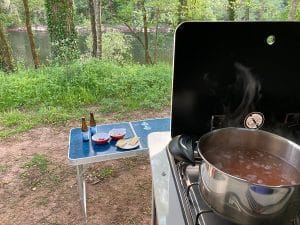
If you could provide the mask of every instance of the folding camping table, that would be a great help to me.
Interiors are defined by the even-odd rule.
[[[126,128],[126,133],[125,138],[130,138],[137,135],[139,138],[140,144],[138,148],[130,150],[121,150],[115,146],[116,141],[111,141],[107,144],[101,145],[94,144],[91,140],[87,142],[82,142],[81,128],[73,128],[70,130],[69,141],[68,157],[70,164],[76,166],[77,172],[77,180],[79,189],[79,193],[82,210],[85,221],[87,221],[86,188],[84,176],[84,166],[87,164],[110,160],[134,156],[142,154],[148,153],[148,142],[147,137],[150,133],[157,132],[170,131],[170,118],[159,118],[155,119],[150,119],[138,121],[117,123],[100,125],[96,125],[96,131],[108,133],[112,128]]]

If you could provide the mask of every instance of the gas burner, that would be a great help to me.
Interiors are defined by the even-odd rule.
[[[291,225],[300,225],[300,212],[299,210],[298,216],[292,221]]]
[[[186,217],[187,225],[237,225],[217,214],[208,206],[202,197],[200,193],[198,179],[199,181],[200,172],[199,170],[201,161],[198,161],[194,164],[187,162],[176,162],[173,156],[170,152],[170,149],[167,150],[168,157],[171,169],[175,182],[178,193],[178,195],[180,198],[182,209]],[[194,144],[191,138],[184,136],[183,138],[179,139],[182,146],[186,148],[193,148]],[[299,216],[292,220],[288,225],[300,225],[300,211]],[[195,151],[195,159],[200,157]]]

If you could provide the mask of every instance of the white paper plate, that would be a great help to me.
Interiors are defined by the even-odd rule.
[[[132,145],[128,143],[126,143],[127,144],[121,147],[117,146],[119,148],[124,150],[128,150],[136,148],[140,145],[140,144],[139,140],[136,144]],[[128,142],[132,139],[130,137],[129,139],[124,139]]]
[[[134,145],[127,144],[121,147],[117,146],[119,148],[125,150],[130,150],[138,147],[140,143],[138,142]]]

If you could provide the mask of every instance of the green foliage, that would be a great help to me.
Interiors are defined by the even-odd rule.
[[[102,182],[114,176],[115,174],[115,169],[109,166],[101,167],[103,166],[92,166],[94,167],[89,167],[87,171],[84,173],[86,181],[92,183],[92,184],[96,184],[100,182]]]
[[[103,59],[105,59],[109,61],[121,63],[129,62],[132,60],[132,56],[131,52],[132,52],[131,42],[133,41],[131,36],[118,32],[107,32],[102,35],[102,55]]]
[[[76,0],[78,1],[74,1],[75,15],[74,14],[75,24],[81,26],[82,26],[83,22],[84,24],[86,19],[87,20],[89,17],[89,11],[88,7],[87,0]]]
[[[26,163],[25,163],[24,167],[27,168],[37,168],[40,172],[45,173],[48,169],[48,160],[46,155],[40,154],[34,154],[32,158]]]
[[[91,174],[93,176],[100,180],[102,180],[112,177],[113,173],[113,168],[109,167],[108,167],[101,169],[92,171]]]
[[[72,0],[64,0],[60,1],[56,0],[46,0],[45,5],[47,12],[47,18],[48,30],[50,34],[51,44],[52,58],[55,63],[63,64],[71,61],[79,57],[79,53],[77,36],[77,32],[75,31],[73,9],[73,4]]]
[[[221,2],[222,1],[215,1],[214,4],[211,4],[211,1],[199,0],[188,0],[186,8],[187,12],[186,14],[188,19],[207,20],[216,20],[218,16],[218,15],[214,10],[217,6],[221,7],[223,6]]]
[[[4,73],[0,73],[0,137],[6,137],[12,134],[24,131],[40,124],[44,124],[63,123],[73,118],[78,118],[84,113],[88,112],[88,107],[93,106],[98,108],[103,112],[109,112],[126,111],[144,109],[159,109],[170,104],[171,82],[171,69],[170,65],[164,64],[160,64],[153,66],[146,66],[134,64],[126,65],[118,65],[104,61],[94,60],[90,60],[86,62],[78,61],[68,66],[52,66],[36,69],[21,70],[8,76]]]
[[[147,20],[149,27],[155,26],[157,22],[161,24],[169,25],[175,28],[176,22],[176,16],[177,8],[179,3],[178,1],[160,0],[146,0],[144,4],[147,16]],[[143,15],[142,11],[143,9],[141,4],[142,0],[117,0],[113,1],[112,12],[115,17],[113,18],[116,22],[120,23],[124,23],[124,22],[133,27],[139,29],[143,26]]]
[[[289,9],[288,5],[286,0],[262,0],[264,1],[258,0],[242,0],[244,1],[239,0],[241,1],[237,1],[236,10],[236,20],[244,20],[246,12],[247,6],[249,9],[249,20],[287,20],[287,13]]]
[[[29,6],[32,12],[32,23],[35,25],[46,25],[47,23],[47,19],[45,5],[45,0],[29,0]]]
[[[0,0],[0,21],[7,26],[13,26],[20,25],[21,21],[20,16],[20,14],[18,10],[20,7],[19,1],[15,2],[13,2],[10,0]]]
[[[66,38],[56,39],[51,42],[51,61],[55,63],[62,64],[67,63],[77,58],[79,58],[79,54],[78,41],[77,36],[75,36],[71,35],[74,37]]]
[[[247,20],[247,14],[249,11],[249,20],[287,20],[287,17],[290,6],[286,0],[236,0],[234,6],[235,16],[235,20],[241,21],[242,20]],[[228,20],[228,6],[229,8],[228,0],[187,0],[187,4],[185,8],[186,12],[185,15],[187,20]]]
[[[9,27],[15,27],[19,26],[23,27],[25,23],[24,7],[23,4],[22,0],[0,0],[0,12],[2,8],[4,15],[2,18],[0,15],[0,20],[4,21],[5,25]],[[32,21],[34,25],[45,25],[46,23],[46,14],[44,6],[44,0],[29,0],[29,6],[32,13]]]
[[[23,166],[24,172],[20,173],[20,177],[25,185],[31,189],[34,190],[38,187],[45,187],[51,190],[58,188],[60,183],[61,183],[62,177],[64,172],[60,166],[53,165],[53,162],[50,161],[47,156],[43,154],[39,154],[35,153]]]
[[[132,62],[132,46],[133,38],[132,36],[125,33],[117,32],[106,32],[102,34],[102,58],[108,61],[123,64]],[[91,49],[92,47],[92,34],[90,34],[86,40],[88,48]]]
[[[156,0],[146,0],[145,4],[150,26],[154,25],[157,17],[157,13],[159,13],[159,23],[172,27],[176,26],[178,9],[180,2],[186,2],[185,11],[185,19],[191,20],[224,20],[228,18],[227,12],[228,8],[228,0],[186,0],[182,1]],[[244,20],[247,8],[250,8],[250,20],[286,20],[290,7],[291,0],[236,0],[236,20]],[[140,27],[142,23],[141,18],[140,0],[102,0],[102,4],[103,20],[105,24],[115,25],[125,22],[119,20],[121,18],[135,27]],[[8,26],[22,26],[25,22],[24,17],[22,0],[0,0],[0,8],[3,8],[4,16],[0,18]],[[46,10],[44,6],[45,0],[29,0],[30,7],[33,15],[32,22],[36,25],[42,25],[46,24]],[[75,11],[74,16],[76,25],[81,26],[86,26],[89,19],[88,5],[86,0],[75,0]],[[296,18],[299,18],[299,6]]]

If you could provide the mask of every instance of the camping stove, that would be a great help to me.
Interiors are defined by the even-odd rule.
[[[300,101],[299,88],[300,80],[299,59],[292,53],[300,51],[300,22],[187,22],[182,24],[176,29],[175,38],[173,72],[171,130],[171,135],[173,139],[180,136],[188,137],[185,141],[186,148],[192,148],[196,141],[204,135],[216,129],[231,127],[250,129],[260,129],[283,137],[300,145]],[[169,145],[165,153],[153,152],[149,144],[153,178],[154,196],[157,205],[158,225],[229,225],[233,224],[211,210],[201,197],[199,190],[199,163],[189,164],[179,159],[169,152]],[[289,223],[299,225],[299,218],[295,218]],[[175,217],[172,222],[168,223],[166,221]],[[195,159],[199,157],[194,150]],[[161,215],[166,215],[164,220]]]
[[[176,162],[172,155],[167,147],[168,159],[178,194],[181,207],[186,225],[238,225],[233,223],[232,223],[214,212],[205,202],[202,198],[199,189],[199,185],[198,181],[199,177],[199,169],[200,159],[195,150],[195,156],[196,162],[194,165],[184,162]],[[291,222],[285,225],[300,225],[300,211],[299,216],[290,221]],[[187,148],[192,148],[191,138],[184,141]]]

